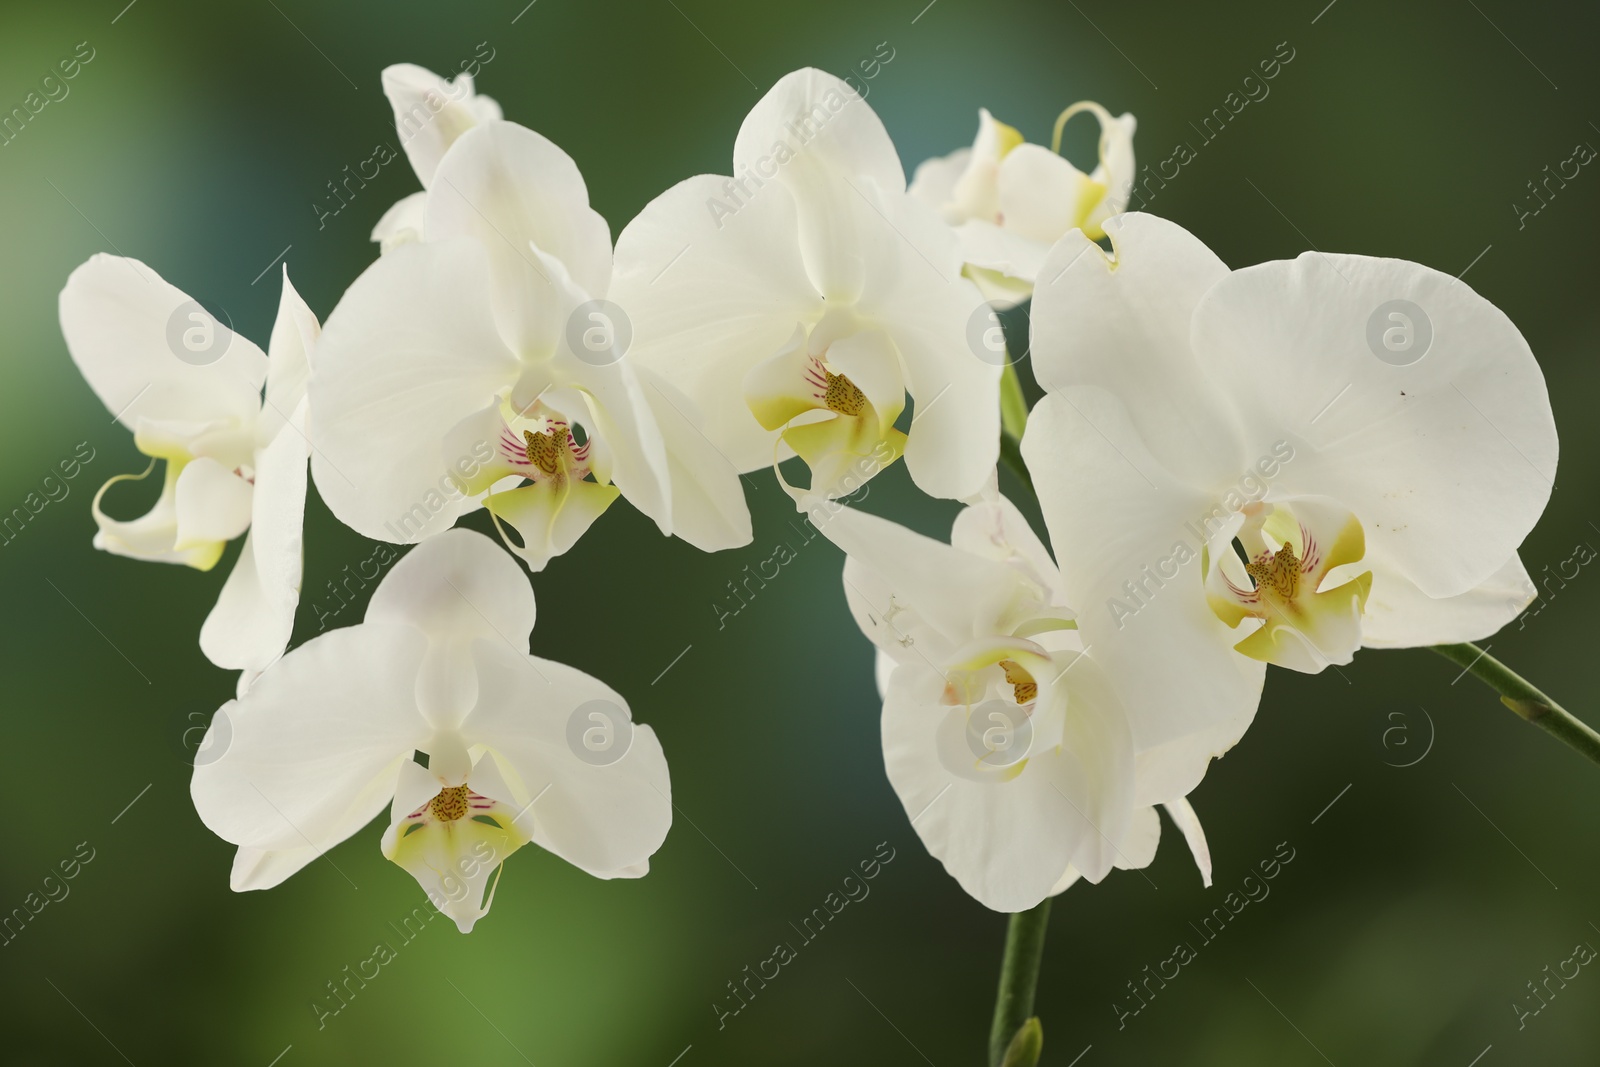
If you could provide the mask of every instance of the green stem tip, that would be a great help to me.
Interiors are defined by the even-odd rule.
[[[1499,693],[1503,703],[1522,718],[1543,730],[1594,762],[1600,765],[1600,734],[1566,710],[1544,693],[1484,650],[1471,643],[1431,646],[1433,651],[1459,665]]]
[[[1009,1058],[1014,1038],[1020,1038],[1033,1014],[1036,986],[1042,958],[1052,898],[1047,898],[1032,909],[1010,915],[1008,925],[994,1017],[989,1042],[989,1067],[1011,1067],[1013,1061]],[[1032,1027],[1039,1035],[1034,1050],[1035,1060],[1016,1060],[1017,1064],[1030,1064],[1037,1062],[1037,1050],[1042,1044],[1042,1031],[1034,1018]],[[1027,1038],[1022,1038],[1023,1049],[1018,1054],[1026,1053]]]

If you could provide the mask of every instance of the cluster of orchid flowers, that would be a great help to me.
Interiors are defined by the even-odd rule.
[[[1100,124],[1099,163],[1087,173],[983,112],[973,147],[921,164],[908,186],[897,150],[874,110],[843,81],[811,68],[785,76],[751,110],[734,140],[733,174],[690,177],[658,196],[613,241],[572,158],[473,88],[403,64],[382,77],[422,190],[391,207],[372,234],[382,250],[321,326],[287,280],[265,354],[137,261],[97,255],[74,272],[60,297],[61,326],[77,366],[152,465],[111,479],[94,500],[99,549],[208,570],[240,534],[245,543],[199,638],[205,656],[241,679],[210,727],[221,754],[195,766],[191,796],[205,825],[237,847],[233,889],[271,888],[390,808],[382,847],[465,932],[487,911],[503,860],[531,840],[599,878],[642,876],[671,824],[670,778],[660,743],[604,682],[527,652],[535,601],[524,571],[491,539],[453,524],[484,507],[507,549],[536,572],[567,551],[620,495],[671,535],[711,552],[752,538],[740,475],[801,458],[808,484],[779,481],[806,512],[901,458],[923,492],[964,503],[947,543],[845,506],[818,527],[845,552],[844,585],[852,616],[877,649],[885,769],[922,842],[969,894],[991,909],[1019,913],[1081,881],[1152,861],[1165,808],[1210,885],[1206,838],[1186,797],[1253,721],[1268,663],[1308,673],[1348,663],[1357,649],[1475,641],[1511,621],[1536,594],[1516,551],[1547,503],[1558,455],[1542,372],[1514,324],[1460,280],[1407,261],[1315,253],[1234,271],[1178,224],[1124,210],[1134,174],[1134,118],[1080,103]],[[307,469],[333,514],[364,536],[415,545],[379,584],[363,621],[286,650],[299,597]],[[1044,398],[1027,412],[1007,357],[976,337],[995,327],[994,312],[1031,299],[1032,367]],[[589,759],[570,742],[572,716],[599,701],[619,710],[632,739],[619,759]],[[1374,315],[1399,301],[1427,319],[1423,359],[1382,359],[1372,344]],[[101,507],[109,489],[165,463],[160,499],[144,517],[121,522]],[[1050,548],[997,487],[1005,440],[1037,497]],[[192,321],[205,329],[204,359],[173,341]]]

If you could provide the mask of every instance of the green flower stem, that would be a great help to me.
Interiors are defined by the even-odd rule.
[[[1042,957],[1052,898],[1047,897],[1031,910],[1010,914],[995,1010],[989,1043],[989,1067],[1001,1067],[1014,1036],[1033,1014],[1036,986]]]
[[[1025,428],[1028,412],[1027,404],[1014,362],[1008,362],[1004,368],[1000,384],[1000,405],[1002,429],[1005,435],[1020,441]]]
[[[1527,721],[1540,728],[1594,762],[1600,763],[1600,734],[1567,711],[1540,690],[1483,650],[1470,643],[1432,646],[1432,650],[1464,668],[1500,694],[1502,703]]]

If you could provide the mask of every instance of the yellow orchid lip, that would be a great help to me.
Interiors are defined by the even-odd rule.
[[[879,331],[865,330],[849,314],[839,313],[808,329],[801,323],[783,348],[748,373],[744,382],[745,401],[753,417],[806,462],[811,472],[810,486],[802,491],[779,480],[796,499],[809,493],[835,497],[849,494],[904,453],[907,436],[893,425],[903,410],[905,394],[894,346]]]
[[[442,784],[438,792],[394,825],[384,839],[383,855],[416,878],[436,907],[450,915],[465,933],[487,912],[506,859],[531,840],[516,824],[517,813],[508,805],[480,793],[467,784],[453,785]]]
[[[1324,579],[1336,568],[1361,562],[1365,554],[1364,531],[1355,516],[1323,500],[1305,500],[1287,504],[1251,503],[1243,509],[1244,522],[1235,539],[1248,556],[1243,561],[1227,551],[1207,575],[1207,599],[1214,613],[1232,628],[1251,617],[1262,624],[1234,646],[1236,651],[1251,658],[1313,673],[1332,663],[1347,663],[1360,643],[1360,619],[1370,592],[1372,575],[1369,570],[1325,590]]]

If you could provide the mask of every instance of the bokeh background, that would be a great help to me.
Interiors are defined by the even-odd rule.
[[[61,861],[92,853],[58,899],[0,947],[0,1060],[17,1064],[708,1064],[978,1064],[982,1059],[1005,920],[973,903],[921,849],[883,775],[869,649],[845,614],[838,551],[819,537],[722,628],[714,606],[732,580],[794,535],[793,512],[767,472],[751,479],[757,542],[713,557],[664,538],[623,502],[534,583],[542,607],[533,650],[604,676],[664,740],[680,815],[646,880],[600,883],[529,847],[510,860],[491,915],[467,938],[437,920],[407,943],[393,929],[423,899],[414,881],[380,856],[375,824],[273,892],[235,896],[226,887],[232,849],[206,832],[188,803],[185,743],[235,686],[201,657],[194,637],[236,553],[208,575],[95,553],[88,501],[104,479],[144,463],[71,366],[56,323],[56,296],[72,267],[100,250],[132,255],[263,341],[277,303],[276,255],[322,318],[375,253],[366,235],[385,207],[416,188],[403,156],[319,229],[325,186],[395,137],[377,75],[398,60],[450,71],[488,45],[479,87],[574,155],[615,234],[655,193],[693,172],[726,172],[736,126],[766,86],[803,64],[842,73],[890,48],[869,94],[910,167],[971,141],[980,105],[1046,144],[1055,113],[1085,96],[1138,115],[1141,163],[1190,141],[1199,154],[1151,203],[1238,266],[1316,248],[1407,257],[1465,277],[1520,324],[1543,363],[1564,445],[1557,490],[1523,557],[1536,577],[1572,570],[1578,545],[1599,545],[1595,267],[1600,171],[1588,165],[1532,215],[1528,183],[1600,138],[1594,5],[1484,0],[1112,4],[1108,2],[569,0],[458,3],[144,0],[5,4],[0,24],[0,111],[15,105],[83,41],[95,56],[19,136],[0,148],[0,511],[18,505],[84,441],[95,457],[0,553],[0,749],[4,754],[0,913],[23,905]],[[1194,794],[1216,861],[1216,888],[1204,890],[1172,828],[1153,867],[1073,889],[1057,902],[1039,994],[1048,1065],[1587,1064],[1600,1057],[1600,976],[1587,967],[1534,1016],[1528,990],[1584,942],[1600,945],[1600,771],[1510,714],[1477,682],[1430,652],[1361,653],[1351,667],[1311,678],[1273,670],[1255,727]],[[1493,641],[1494,651],[1594,722],[1599,579],[1586,567]],[[719,1027],[714,1002],[885,841],[895,859],[748,1007]],[[373,550],[312,501],[298,642],[315,634],[328,583]],[[899,468],[873,482],[863,505],[943,537],[954,507],[920,498]],[[1212,144],[1192,129],[1285,41],[1295,58]],[[1213,942],[1192,929],[1261,861],[1290,850],[1294,858]],[[382,941],[398,956],[320,1027],[312,1003]],[[1183,941],[1199,955],[1136,1015],[1128,988]],[[1068,153],[1092,153],[1088,123],[1068,136]]]

